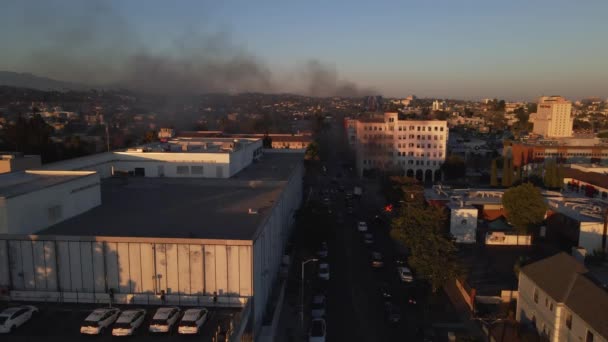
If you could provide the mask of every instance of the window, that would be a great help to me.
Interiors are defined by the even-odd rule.
[[[185,175],[189,174],[189,167],[187,166],[177,166],[176,169],[176,173],[179,175]]]
[[[534,298],[534,302],[537,303],[539,302],[539,293],[537,288],[534,289],[534,295],[533,293]]]
[[[566,326],[570,331],[572,327],[572,315],[569,311],[566,315],[566,318],[565,322]]]
[[[593,342],[594,340],[594,335],[591,331],[587,330],[586,338],[585,341],[588,342]]]
[[[203,173],[203,166],[191,166],[190,171],[193,174],[198,174],[202,175]]]
[[[550,301],[550,306],[549,307],[550,311],[553,311],[554,306],[552,301],[551,303]]]

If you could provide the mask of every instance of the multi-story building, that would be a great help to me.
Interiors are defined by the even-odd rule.
[[[519,274],[518,296],[516,318],[520,323],[530,325],[550,341],[580,341],[591,342],[608,341],[608,291],[597,284],[598,280],[583,264],[567,254],[563,252],[523,267]]]
[[[536,115],[534,117],[534,122],[533,133],[548,137],[569,137],[572,135],[573,125],[573,119],[571,115],[572,107],[572,103],[561,96],[544,96],[539,98]]]
[[[382,115],[375,115],[367,117],[360,117],[355,120],[356,134],[356,141],[355,146],[357,169],[360,176],[367,170],[375,170],[392,171],[424,181],[432,181],[441,179],[440,167],[445,160],[448,135],[447,121],[435,120],[399,120],[398,113],[389,112]]]
[[[608,164],[608,145],[603,144],[585,143],[583,139],[572,143],[568,143],[561,141],[550,142],[548,143],[532,142],[512,143],[509,147],[507,144],[503,150],[503,156],[513,158],[513,164],[516,167],[533,163],[541,163],[549,159],[555,160],[560,163],[577,164],[597,164],[604,165]]]

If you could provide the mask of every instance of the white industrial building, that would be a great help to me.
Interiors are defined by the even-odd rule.
[[[362,175],[364,170],[378,170],[395,171],[410,177],[415,177],[422,181],[435,181],[441,179],[441,167],[446,157],[448,137],[449,133],[446,121],[438,120],[400,120],[397,112],[387,112],[380,116],[376,115],[367,117],[361,116],[354,120],[355,132],[355,141],[356,163],[358,174]],[[346,121],[347,129],[352,125],[353,121]],[[353,138],[349,130],[349,141]]]
[[[242,306],[249,302],[252,308],[249,323],[254,332],[259,330],[269,295],[277,276],[285,245],[302,198],[303,153],[261,152],[261,140],[227,141],[208,139],[192,139],[127,151],[105,153],[42,166],[46,170],[0,175],[0,210],[8,219],[3,222],[4,235],[0,235],[0,289],[4,297],[15,300],[108,303],[110,290],[114,292],[114,302],[128,304],[161,304],[161,297],[166,304],[187,305],[211,304],[217,295],[217,305]]]

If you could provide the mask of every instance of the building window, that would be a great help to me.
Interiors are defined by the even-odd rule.
[[[191,166],[190,171],[193,174],[198,174],[202,175],[203,173],[203,166]]]
[[[534,302],[538,304],[539,300],[539,293],[537,287],[536,289],[535,287],[533,296],[534,298]]]
[[[593,342],[594,340],[594,335],[591,331],[587,330],[586,339],[585,341],[588,342]]]
[[[189,167],[187,166],[177,166],[176,169],[176,173],[179,175],[185,175],[189,174]]]
[[[565,322],[566,326],[570,331],[572,327],[572,315],[569,311],[566,315],[566,318]]]

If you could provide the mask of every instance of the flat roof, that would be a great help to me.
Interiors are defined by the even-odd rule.
[[[282,192],[294,170],[303,160],[302,153],[265,153],[259,162],[254,163],[230,179],[168,178],[129,178],[125,180],[113,178],[106,179],[101,182],[102,204],[82,214],[52,226],[38,233],[40,235],[98,236],[131,237],[182,238],[241,240],[250,240],[254,238],[259,227],[268,217],[276,201]],[[250,208],[257,210],[258,214],[248,214]]]
[[[0,174],[0,198],[7,198],[14,197],[64,183],[79,178],[89,176],[96,173],[93,171],[42,171],[36,170],[34,171],[24,171]]]

